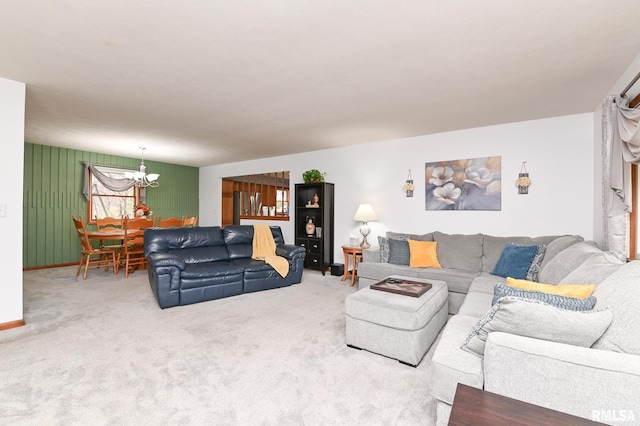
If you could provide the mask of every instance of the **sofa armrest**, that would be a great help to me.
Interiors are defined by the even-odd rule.
[[[287,258],[287,259],[292,260],[300,257],[304,258],[306,251],[304,247],[293,245],[281,245],[276,247],[276,255]]]
[[[362,261],[365,262],[369,262],[380,263],[380,249],[378,248],[370,248],[362,251],[362,256],[363,254]]]
[[[535,339],[505,333],[495,332],[489,335],[485,349],[484,366],[484,386],[485,390],[534,404],[593,420],[619,418],[633,416],[640,420],[640,399],[637,391],[640,387],[640,356],[636,355],[581,347]]]
[[[154,269],[161,267],[167,267],[172,266],[177,268],[181,271],[185,269],[186,263],[182,258],[174,254],[161,252],[157,253],[153,253],[147,256],[149,268]]]

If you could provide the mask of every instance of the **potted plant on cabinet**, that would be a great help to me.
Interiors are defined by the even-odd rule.
[[[304,172],[302,176],[303,176],[304,183],[317,182],[323,182],[325,177],[326,173],[323,173],[316,169],[312,169]]]

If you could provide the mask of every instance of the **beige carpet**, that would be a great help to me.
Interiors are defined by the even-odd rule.
[[[161,311],[152,295],[145,271],[137,271],[128,278],[92,269],[86,282],[75,278],[75,267],[24,272],[25,327],[0,332],[0,424],[68,425],[125,424],[306,425],[435,425],[435,402],[430,395],[429,380],[431,350],[416,369],[388,358],[344,346],[344,298],[354,290],[338,277],[305,270],[302,284]]]

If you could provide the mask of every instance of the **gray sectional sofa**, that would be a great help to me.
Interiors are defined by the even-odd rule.
[[[541,268],[545,266],[556,253],[569,246],[584,240],[579,236],[545,236],[532,238],[528,237],[497,237],[481,234],[464,235],[460,234],[447,234],[438,231],[420,235],[391,232],[386,233],[388,238],[401,239],[410,239],[420,241],[433,241],[437,242],[438,259],[442,267],[441,269],[429,268],[412,268],[408,266],[380,262],[380,248],[373,248],[363,251],[363,262],[358,266],[359,288],[363,288],[381,280],[390,275],[399,275],[411,277],[441,280],[447,283],[449,290],[449,314],[456,314],[464,301],[472,282],[479,276],[489,275],[498,261],[506,244],[511,243],[527,245],[547,245],[547,250]],[[548,244],[558,239],[552,246]]]
[[[612,424],[627,424],[630,419],[640,423],[640,295],[640,260],[624,263],[598,248],[596,244],[574,235],[536,237],[496,237],[482,234],[454,235],[435,232],[422,235],[388,233],[389,238],[437,241],[437,255],[442,268],[413,268],[409,266],[380,262],[380,248],[364,250],[363,262],[358,265],[359,287],[363,288],[390,275],[397,275],[440,280],[447,283],[449,291],[449,319],[443,330],[432,360],[431,392],[437,401],[437,424],[447,424],[457,384],[461,383],[567,413]],[[492,307],[494,287],[506,279],[491,274],[507,243],[527,245],[545,245],[546,251],[538,272],[538,282],[550,284],[595,284],[596,310],[607,309],[612,312],[612,320],[603,335],[590,347],[576,346],[507,332],[493,332],[487,335],[483,357],[461,348],[471,330]]]

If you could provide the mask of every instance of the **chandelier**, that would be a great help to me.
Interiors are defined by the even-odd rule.
[[[124,174],[126,178],[133,180],[134,185],[138,187],[155,187],[159,186],[159,182],[156,180],[159,178],[159,174],[146,174],[146,168],[144,164],[144,160],[143,156],[145,148],[140,146],[141,154],[141,163],[138,172],[125,172]]]

